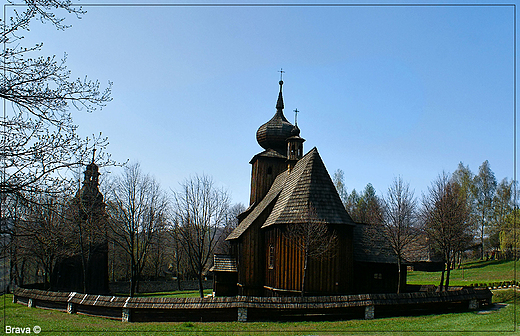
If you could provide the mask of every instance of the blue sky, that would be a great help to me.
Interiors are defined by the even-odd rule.
[[[88,114],[83,111],[73,111],[74,120],[79,126],[79,133],[85,136],[101,132],[110,139],[109,151],[116,161],[139,161],[143,170],[155,176],[166,190],[178,188],[178,183],[194,174],[207,174],[231,193],[233,202],[248,204],[251,168],[248,161],[263,149],[256,143],[256,130],[274,115],[278,90],[279,70],[284,69],[285,116],[294,121],[294,108],[299,110],[298,120],[305,151],[317,147],[331,176],[336,169],[343,169],[348,190],[362,190],[370,182],[382,196],[396,176],[402,176],[419,197],[441,171],[453,172],[461,161],[475,172],[484,160],[488,160],[498,180],[513,177],[514,54],[514,10],[512,6],[346,6],[339,7],[295,6],[210,7],[90,6],[81,21],[69,16],[70,29],[58,32],[50,25],[34,24],[24,43],[44,42],[43,55],[68,53],[67,63],[75,78],[87,75],[104,83],[113,81],[113,100],[103,110]]]

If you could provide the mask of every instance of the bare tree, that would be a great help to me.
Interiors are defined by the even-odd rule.
[[[229,196],[226,191],[215,187],[211,177],[204,175],[200,176],[196,176],[186,180],[182,183],[179,190],[173,193],[173,218],[174,228],[182,241],[181,247],[185,250],[191,269],[197,276],[199,283],[199,292],[201,297],[203,297],[203,279],[204,273],[212,259],[219,236],[219,232],[226,224],[226,217],[228,213],[229,203]]]
[[[455,263],[455,257],[458,251],[462,251],[467,247],[472,238],[471,223],[469,220],[469,211],[466,200],[460,190],[460,185],[456,182],[449,179],[447,175],[443,172],[432,184],[428,189],[428,194],[423,197],[423,216],[425,224],[425,229],[435,249],[441,253],[445,265],[446,275],[446,282],[444,290],[448,290],[450,277],[450,271]],[[444,281],[444,269],[441,274],[440,287],[442,290]]]
[[[347,189],[344,182],[344,174],[343,170],[339,169],[338,169],[334,172],[333,177],[333,182],[339,195],[341,200],[345,207],[347,206],[348,198],[348,194]]]
[[[188,260],[188,257],[186,253],[186,248],[183,246],[184,242],[183,237],[180,233],[181,229],[174,219],[174,224],[170,226],[168,230],[170,237],[169,241],[171,245],[169,245],[172,250],[172,265],[171,270],[175,275],[177,279],[178,289],[182,291],[182,284],[181,280],[184,279],[190,267]]]
[[[64,178],[59,173],[66,168],[80,165],[88,160],[92,147],[104,148],[108,142],[100,136],[93,139],[81,139],[76,132],[77,126],[73,124],[69,110],[71,106],[91,112],[97,108],[102,108],[110,99],[111,84],[105,89],[101,91],[99,81],[92,81],[87,78],[73,80],[66,66],[66,55],[60,60],[53,56],[46,57],[41,56],[42,44],[31,46],[23,46],[23,35],[29,31],[30,24],[35,20],[50,24],[61,30],[68,28],[56,13],[60,11],[80,17],[85,12],[80,8],[76,8],[67,0],[28,0],[20,4],[9,3],[4,9],[13,11],[14,15],[7,21],[0,21],[1,30],[0,41],[5,46],[0,52],[0,63],[2,67],[0,74],[0,98],[9,103],[0,122],[1,146],[1,156],[0,167],[3,173],[0,183],[0,194],[17,194],[25,197],[27,193],[58,192],[71,187],[73,180]]]
[[[107,203],[108,207],[110,230],[113,237],[113,241],[117,244],[126,252],[130,259],[130,296],[134,296],[137,289],[140,276],[146,262],[151,245],[154,240],[154,235],[164,226],[168,204],[168,200],[157,182],[151,177],[142,173],[138,163],[124,166],[123,174],[115,180]]]
[[[14,253],[11,254],[11,261],[14,267],[17,279],[14,279],[16,284],[23,284],[23,280],[26,276],[28,261],[33,261],[37,268],[42,270],[42,274],[45,288],[49,287],[52,273],[57,261],[67,253],[66,247],[70,242],[65,232],[67,229],[67,224],[65,220],[65,198],[60,199],[43,195],[29,202],[26,198],[21,198],[15,208],[10,209],[9,221],[11,222],[9,232],[11,239],[11,249]]]
[[[401,177],[395,179],[389,188],[386,197],[382,199],[383,206],[382,209],[381,228],[380,232],[389,243],[397,258],[398,274],[398,283],[397,292],[401,293],[401,283],[402,277],[401,266],[406,252],[410,251],[415,244],[421,232],[417,226],[416,202],[413,192],[409,190],[409,184],[404,182]]]
[[[168,265],[172,251],[171,248],[171,237],[167,230],[168,225],[165,223],[159,225],[150,245],[150,249],[147,263],[144,265],[143,276],[157,280],[163,277]]]
[[[487,234],[487,231],[493,216],[493,200],[496,190],[497,184],[495,176],[491,169],[488,161],[486,159],[479,168],[479,173],[474,178],[474,188],[473,190],[476,202],[476,209],[478,213],[479,221],[479,230],[481,245],[481,259],[484,259],[485,253],[485,238]]]
[[[314,208],[309,207],[308,211],[303,216],[301,223],[291,224],[287,225],[284,235],[290,241],[302,252],[304,261],[303,266],[303,272],[301,290],[301,296],[304,296],[306,289],[306,282],[309,259],[315,259],[319,257],[325,258],[334,256],[333,253],[337,244],[337,236],[334,232],[330,230],[328,226],[323,220],[319,219]]]

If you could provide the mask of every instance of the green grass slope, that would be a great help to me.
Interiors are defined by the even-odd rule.
[[[356,320],[325,322],[207,322],[159,323],[155,322],[147,323],[124,323],[120,321],[82,315],[71,315],[58,311],[35,308],[29,308],[23,305],[12,303],[12,295],[5,295],[0,298],[3,302],[0,311],[3,327],[8,326],[22,328],[40,326],[42,335],[164,335],[172,334],[189,335],[305,335],[347,334],[379,335],[391,332],[392,335],[408,335],[412,332],[418,335],[428,335],[434,332],[446,332],[450,335],[466,335],[470,334],[487,335],[496,335],[500,333],[510,333],[515,331],[514,322],[515,305],[511,301],[488,311],[480,312],[468,312],[434,315],[382,318],[371,320]],[[511,296],[506,294],[506,300],[510,300]]]
[[[58,311],[27,307],[22,304],[12,304],[12,295],[1,295],[0,318],[4,334],[6,326],[23,328],[30,327],[40,326],[42,335],[166,335],[174,334],[189,335],[301,335],[353,334],[374,335],[388,334],[395,335],[430,335],[435,332],[452,335],[479,335],[520,334],[515,324],[516,303],[513,290],[494,291],[493,302],[500,303],[487,311],[478,311],[431,315],[377,318],[377,307],[375,320],[355,320],[324,322],[209,322],[159,323],[155,322],[145,323],[124,323],[120,321],[76,314],[72,315]],[[514,280],[516,265],[511,261],[466,262],[462,268],[452,271],[451,285],[468,285],[472,283],[488,283]],[[438,284],[441,272],[408,272],[408,284]],[[144,296],[166,297],[197,296],[197,291],[142,294]]]
[[[450,285],[455,286],[465,286],[478,283],[489,283],[516,280],[516,261],[494,260],[492,261],[476,261],[463,264],[461,268],[452,270],[450,276]],[[441,272],[432,272],[412,271],[407,273],[407,283],[424,285],[428,284],[435,285],[439,285]]]

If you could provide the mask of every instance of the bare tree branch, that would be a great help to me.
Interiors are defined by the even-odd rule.
[[[157,182],[151,177],[142,173],[139,164],[134,164],[124,167],[123,175],[116,179],[107,201],[111,233],[115,242],[130,256],[131,276],[130,296],[134,296],[143,269],[147,261],[148,255],[156,234],[165,226],[166,213],[169,205],[168,200]]]
[[[189,260],[190,266],[197,276],[199,281],[199,292],[201,297],[203,297],[203,285],[202,281],[205,270],[209,267],[219,236],[219,232],[225,227],[229,204],[229,195],[225,190],[216,188],[211,178],[205,175],[200,176],[196,176],[186,180],[180,185],[180,190],[173,193],[173,221],[175,224],[175,230],[182,239],[182,245]]]

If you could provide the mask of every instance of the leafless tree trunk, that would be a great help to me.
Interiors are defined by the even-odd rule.
[[[170,235],[171,247],[173,249],[172,253],[174,270],[177,280],[178,290],[182,290],[181,279],[184,278],[186,269],[186,260],[185,251],[182,246],[183,242],[182,237],[179,232],[180,228],[175,223],[168,231]]]
[[[481,259],[484,259],[486,253],[485,242],[485,236],[487,235],[488,227],[492,221],[493,209],[493,200],[496,190],[497,184],[495,176],[491,169],[488,161],[486,159],[479,168],[479,173],[474,178],[474,185],[473,190],[476,202],[476,209],[479,214],[480,227],[479,229],[481,245]]]
[[[130,295],[134,297],[141,273],[146,262],[151,243],[157,230],[164,225],[168,202],[158,183],[151,176],[142,174],[139,164],[133,164],[125,167],[122,176],[118,177],[115,181],[107,203],[109,216],[109,222],[114,241],[130,256]]]
[[[428,193],[423,199],[423,216],[425,223],[425,229],[436,250],[440,252],[443,258],[445,264],[446,282],[444,286],[444,290],[448,290],[451,266],[454,254],[464,249],[472,238],[471,231],[471,224],[469,218],[469,211],[466,200],[460,190],[460,185],[452,180],[450,180],[446,174],[442,174],[436,179],[428,189]],[[440,287],[442,290],[444,278],[444,271],[441,277]]]
[[[58,259],[66,254],[66,238],[64,233],[66,230],[66,224],[64,216],[66,202],[65,198],[54,198],[43,195],[38,196],[32,195],[31,199],[26,197],[20,198],[16,203],[11,203],[12,207],[9,211],[8,219],[9,225],[2,228],[2,233],[10,235],[10,240],[11,248],[14,253],[11,256],[14,269],[17,273],[18,280],[22,282],[25,277],[25,264],[28,259],[32,260],[37,266],[42,268],[44,273],[44,285],[48,288],[50,284],[52,271]],[[20,260],[21,265],[17,265]]]
[[[229,205],[229,197],[227,192],[214,186],[213,180],[209,177],[205,175],[200,176],[196,176],[186,180],[182,183],[179,190],[173,194],[173,218],[174,228],[182,240],[181,244],[188,258],[190,266],[197,276],[199,283],[199,292],[201,297],[203,297],[203,275],[210,263],[219,237],[218,232],[225,226]]]
[[[300,223],[288,224],[284,236],[288,239],[303,253],[304,262],[301,289],[301,296],[305,296],[306,286],[306,282],[309,259],[333,257],[333,253],[337,244],[337,237],[335,233],[329,229],[328,225],[318,218],[315,209],[310,206],[306,214],[302,214],[302,220]]]
[[[0,196],[0,221],[7,221],[11,220],[5,210],[8,206],[10,198],[24,198],[30,203],[43,194],[51,195],[55,197],[68,190],[75,184],[64,172],[71,168],[80,166],[87,162],[93,147],[104,149],[108,143],[105,137],[81,138],[77,133],[77,128],[72,119],[71,108],[91,112],[106,105],[111,99],[111,82],[106,89],[101,89],[100,82],[83,77],[75,79],[66,65],[66,54],[62,57],[42,55],[42,43],[31,45],[23,45],[24,34],[30,34],[29,28],[38,22],[50,24],[60,31],[70,27],[64,23],[65,18],[59,16],[70,14],[79,18],[86,12],[69,1],[63,0],[27,0],[16,3],[17,7],[5,7],[9,19],[0,21],[0,40],[4,47],[0,52],[0,62],[1,66],[0,79],[1,84],[0,98],[7,103],[0,124],[0,141],[2,145],[0,149]],[[106,164],[112,163],[107,154],[98,154],[98,158]]]
[[[402,178],[400,177],[395,179],[389,188],[386,196],[383,200],[383,208],[381,221],[381,232],[390,245],[397,258],[398,268],[398,283],[397,292],[401,293],[401,287],[402,277],[401,266],[406,252],[412,249],[420,233],[416,219],[416,201],[414,197],[413,192],[409,190],[409,185],[403,182]]]

